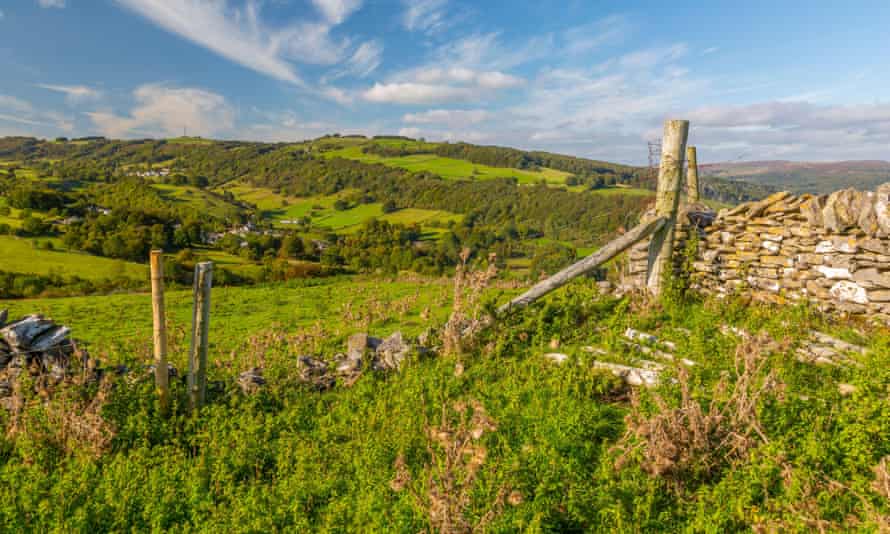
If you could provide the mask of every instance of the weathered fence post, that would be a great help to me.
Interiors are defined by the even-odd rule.
[[[664,124],[664,131],[662,145],[662,153],[657,186],[656,205],[656,217],[667,217],[667,223],[658,231],[654,233],[650,242],[647,275],[647,287],[652,294],[657,296],[661,294],[664,287],[665,278],[672,270],[672,260],[675,225],[679,202],[679,196],[683,173],[683,159],[688,135],[689,121],[683,120],[667,120]]]
[[[686,182],[687,200],[690,203],[697,203],[700,199],[700,189],[697,164],[697,155],[695,146],[688,146],[686,151],[687,157],[687,178]]]
[[[195,265],[194,288],[194,300],[192,334],[189,358],[189,370],[188,381],[190,404],[192,411],[199,408],[205,403],[209,323],[210,303],[210,296],[212,284],[212,262],[202,262]]]
[[[152,297],[155,382],[161,413],[166,414],[169,408],[169,382],[167,361],[166,357],[167,351],[167,344],[164,297],[163,264],[163,252],[159,250],[152,250],[150,254],[150,274]]]

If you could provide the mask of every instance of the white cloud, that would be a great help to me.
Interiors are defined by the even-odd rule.
[[[174,2],[166,0],[116,0],[119,4],[144,17],[166,30],[193,42],[245,67],[277,79],[300,86],[307,86],[290,62],[327,65],[334,64],[342,59],[349,45],[348,39],[338,40],[331,38],[329,24],[299,21],[280,28],[271,28],[261,19],[259,4],[252,0],[247,2],[243,8],[230,8],[226,0],[178,0]]]
[[[325,83],[347,76],[352,76],[360,78],[367,77],[379,67],[382,61],[383,46],[379,41],[374,40],[365,42],[358,46],[350,58],[342,68],[336,69],[322,78],[322,82]]]
[[[606,45],[618,42],[630,32],[629,24],[625,17],[618,15],[613,15],[600,20],[568,29],[561,33],[562,51],[570,55],[579,55],[594,51]]]
[[[405,127],[398,130],[398,135],[406,137],[417,138],[421,137],[422,132],[419,128],[413,127]]]
[[[70,117],[54,111],[36,107],[28,101],[12,96],[0,94],[0,121],[10,122],[39,127],[53,131],[59,130],[67,132],[73,130],[74,124]]]
[[[446,10],[447,0],[403,0],[403,4],[405,9],[402,19],[402,23],[405,28],[410,31],[418,31],[430,34],[434,34],[442,31],[449,26],[446,16]]]
[[[3,10],[0,10],[0,20],[2,20],[5,16],[5,14]]]
[[[311,0],[316,7],[329,22],[333,24],[339,24],[345,20],[351,14],[361,8],[362,4],[362,0]]]
[[[368,41],[360,45],[353,54],[348,63],[349,67],[354,75],[361,77],[366,77],[378,68],[381,62],[381,58],[383,51],[383,45],[377,41]]]
[[[206,90],[191,88],[177,88],[154,84],[138,87],[133,94],[137,104],[128,115],[124,116],[101,110],[86,113],[101,132],[110,137],[124,137],[130,135],[149,135],[172,136],[181,135],[184,129],[191,135],[210,136],[232,130],[234,126],[235,112],[223,96]]]
[[[363,92],[362,97],[370,102],[405,104],[424,104],[471,100],[476,96],[476,92],[471,88],[417,83],[375,83],[373,87]]]
[[[66,7],[66,0],[37,0],[38,5],[42,8],[57,8],[61,9]]]
[[[466,68],[456,67],[445,69],[434,67],[415,71],[413,76],[416,81],[426,84],[460,84],[474,86],[484,89],[505,89],[519,86],[525,83],[523,79],[497,71],[481,72]]]
[[[890,103],[883,102],[853,105],[817,104],[810,102],[777,100],[739,105],[720,105],[695,108],[684,115],[690,119],[694,131],[703,140],[699,144],[705,154],[710,154],[710,161],[737,158],[739,153],[747,154],[747,158],[766,159],[785,158],[819,160],[857,159],[864,158],[877,159],[886,157],[886,148],[890,143]]]
[[[74,103],[98,99],[101,97],[101,92],[95,89],[86,86],[78,85],[73,86],[69,85],[37,84],[37,86],[51,91],[59,92],[64,94],[69,103]]]
[[[719,51],[719,47],[714,46],[716,47],[708,47],[701,51],[701,55],[709,55],[715,53]]]
[[[402,104],[436,104],[450,102],[462,102],[486,99],[494,92],[518,87],[525,84],[525,79],[502,71],[523,61],[513,52],[506,52],[497,41],[498,34],[475,35],[442,45],[434,51],[430,60],[421,66],[396,73],[384,82],[379,82],[361,94],[368,101]],[[503,51],[503,56],[498,56]]]
[[[623,55],[617,59],[620,67],[634,69],[651,69],[666,62],[676,61],[688,53],[688,46],[683,43],[679,43],[665,47],[652,48],[633,52]]]
[[[447,109],[436,109],[423,112],[405,114],[402,118],[403,122],[410,124],[428,124],[445,125],[453,128],[473,124],[477,124],[491,119],[495,116],[492,112],[480,109],[469,110]]]

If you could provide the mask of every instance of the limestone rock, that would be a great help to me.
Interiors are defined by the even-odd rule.
[[[825,203],[826,197],[822,196],[815,197],[803,203],[800,209],[810,226],[817,228],[824,226],[823,210]]]
[[[877,268],[871,267],[872,268],[860,269],[854,273],[853,278],[855,282],[871,287],[886,288],[890,288],[890,273],[880,272]]]
[[[843,232],[857,224],[858,215],[853,210],[853,206],[857,192],[852,189],[845,189],[830,194],[825,203],[822,213],[824,227],[834,232],[839,233]]]
[[[13,322],[0,329],[0,335],[13,350],[21,351],[28,349],[32,341],[37,337],[54,327],[53,322],[38,315],[30,315],[18,321]]]
[[[865,232],[868,236],[873,236],[877,235],[880,229],[878,223],[874,204],[876,195],[872,192],[863,192],[858,194],[858,201],[856,205],[858,216],[857,222],[860,229]]]
[[[867,304],[869,301],[866,290],[857,283],[848,281],[840,281],[833,285],[829,291],[832,296],[841,302],[850,302],[858,304]]]
[[[403,360],[407,357],[410,352],[410,347],[403,339],[401,332],[397,331],[384,340],[376,349],[376,358],[374,364],[374,368],[380,370],[391,370],[399,368]]]
[[[883,237],[890,236],[890,183],[885,183],[878,187],[875,193],[875,201],[874,208],[877,221],[878,227]]]
[[[827,278],[831,280],[847,280],[852,278],[852,274],[849,269],[845,268],[840,268],[823,266],[819,266],[814,269],[821,273]]]
[[[240,373],[238,377],[237,383],[242,392],[246,394],[251,394],[256,393],[266,385],[266,381],[263,375],[263,369],[256,367]]]
[[[328,372],[328,366],[326,362],[309,356],[300,356],[298,359],[301,369],[300,374],[300,380],[307,383],[311,384],[321,391],[331,388],[334,384],[335,380]]]
[[[882,289],[884,290],[872,290],[867,292],[868,298],[871,302],[890,302],[890,290]]]

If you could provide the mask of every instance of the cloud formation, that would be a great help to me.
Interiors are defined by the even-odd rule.
[[[38,5],[42,8],[46,9],[51,8],[56,8],[61,9],[66,7],[66,0],[37,0]]]
[[[279,80],[301,86],[307,85],[290,62],[327,65],[334,64],[342,59],[349,45],[349,41],[331,38],[329,24],[301,21],[279,28],[270,28],[261,17],[259,4],[253,1],[247,2],[242,9],[230,8],[225,0],[179,0],[172,2],[165,0],[115,0],[121,5],[153,22],[160,27],[195,43],[245,67]],[[345,16],[353,2],[333,2],[319,1],[318,5],[324,5],[328,15]]]
[[[410,104],[430,104],[472,100],[476,97],[476,93],[473,89],[466,87],[459,87],[407,82],[409,83],[375,83],[373,87],[363,92],[362,96],[366,101],[381,103]]]
[[[451,109],[434,109],[423,112],[406,114],[402,117],[402,121],[407,124],[444,125],[450,127],[454,127],[477,124],[493,118],[494,114],[486,110],[478,109],[471,110]]]
[[[101,92],[95,89],[81,85],[65,85],[43,84],[37,84],[38,87],[52,91],[64,94],[69,103],[75,103],[93,100],[97,99],[101,97]]]
[[[0,94],[0,121],[10,122],[22,125],[38,127],[55,131],[71,132],[74,127],[73,120],[64,114],[49,110],[39,108],[27,101],[13,96]]]
[[[685,114],[690,120],[695,132],[702,140],[701,144],[717,156],[712,161],[737,158],[738,154],[755,155],[757,159],[786,158],[800,158],[818,160],[874,158],[876,154],[885,153],[890,141],[890,102],[850,105],[816,104],[804,101],[768,101],[741,105],[718,105],[695,108]]]
[[[358,46],[355,51],[343,67],[334,70],[325,75],[322,79],[323,85],[346,76],[353,76],[359,78],[364,78],[372,74],[380,65],[382,61],[383,47],[382,43],[376,40],[367,41]]]
[[[135,135],[152,136],[179,136],[185,131],[190,135],[212,136],[229,132],[234,128],[235,112],[223,96],[203,89],[170,87],[157,84],[148,84],[137,88],[133,94],[137,104],[128,115],[117,115],[110,111],[99,110],[85,113],[103,134],[109,137],[126,137]]]
[[[362,0],[311,0],[316,7],[325,17],[331,24],[340,24],[349,16],[354,12],[361,8],[362,4]]]
[[[446,43],[436,48],[427,62],[417,67],[394,73],[385,81],[376,83],[370,88],[361,93],[362,98],[371,102],[414,105],[478,101],[489,99],[495,92],[519,87],[525,84],[524,78],[503,71],[518,64],[523,60],[512,53],[506,53],[499,43],[497,33],[471,36]]]
[[[404,10],[402,21],[403,27],[409,31],[417,31],[429,34],[436,34],[446,29],[449,25],[446,12],[447,0],[403,0]]]

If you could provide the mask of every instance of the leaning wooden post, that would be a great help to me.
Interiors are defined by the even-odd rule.
[[[658,296],[663,292],[665,278],[672,272],[672,259],[674,240],[674,229],[678,210],[680,189],[683,175],[683,159],[688,135],[689,121],[683,120],[666,120],[664,126],[661,160],[657,186],[656,205],[656,217],[667,217],[667,223],[658,231],[654,233],[650,242],[647,275],[647,287],[652,294]]]
[[[163,264],[163,252],[159,250],[152,250],[150,254],[150,274],[152,297],[155,382],[161,413],[166,415],[169,408],[169,383],[167,359],[167,344],[164,297]]]
[[[686,182],[687,200],[690,203],[697,203],[700,199],[700,189],[698,173],[696,147],[694,146],[688,146],[686,151],[687,157],[687,178]]]
[[[188,379],[190,406],[192,410],[198,409],[205,403],[209,323],[210,305],[210,296],[212,284],[212,262],[203,262],[195,265],[194,288],[194,300],[192,334],[191,344],[189,356],[189,372]]]

